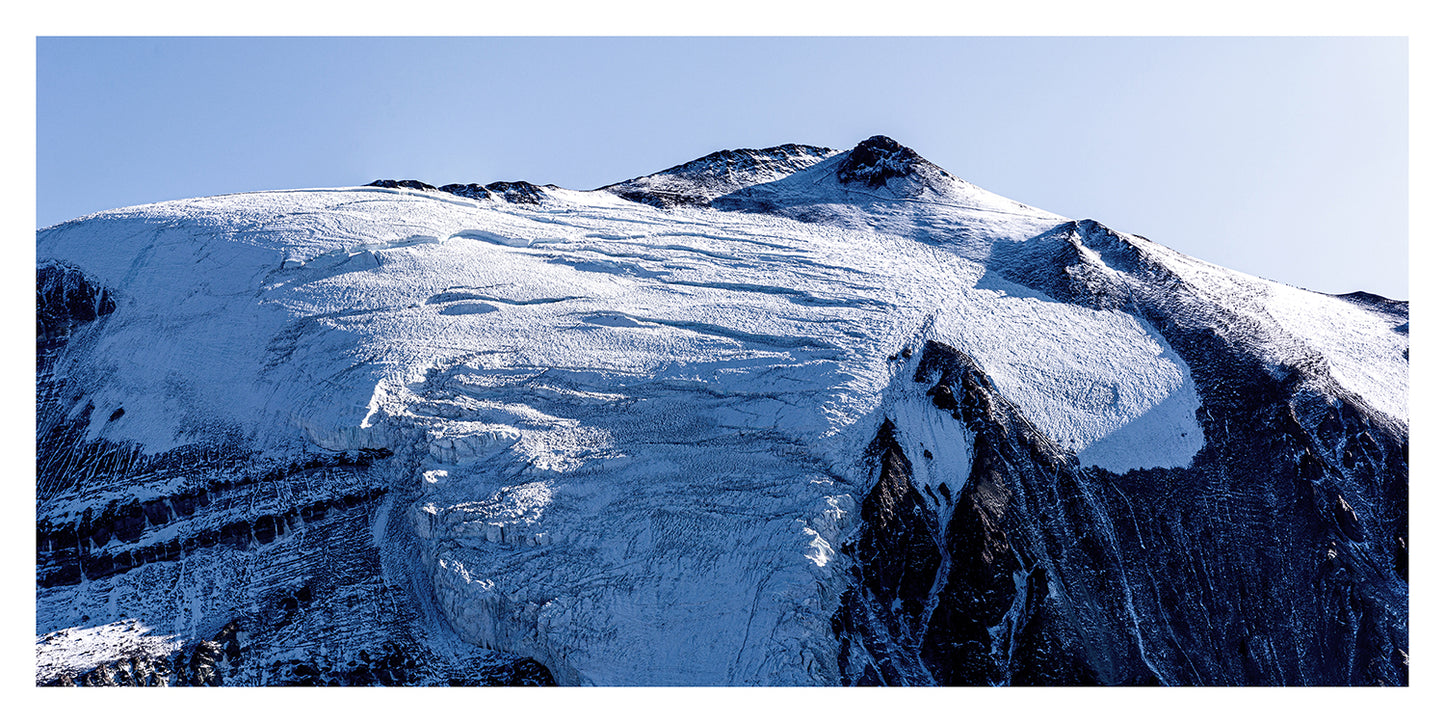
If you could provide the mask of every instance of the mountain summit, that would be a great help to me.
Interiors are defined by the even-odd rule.
[[[1408,305],[1368,294],[1322,295],[1227,270],[1087,219],[1069,219],[1001,197],[955,177],[892,140],[877,135],[844,152],[804,144],[726,151],[588,192],[520,181],[448,184],[379,180],[369,186],[237,194],[115,209],[37,232],[36,682],[90,685],[1397,685],[1408,684]]]
[[[944,171],[921,157],[913,149],[903,146],[887,136],[878,135],[861,142],[851,150],[838,166],[836,174],[840,183],[863,183],[874,188],[884,185],[889,179],[902,178],[921,173],[948,175]]]

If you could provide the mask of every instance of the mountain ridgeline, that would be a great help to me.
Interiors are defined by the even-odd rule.
[[[362,187],[242,194],[115,209],[37,232],[37,685],[1408,685],[1408,304],[1365,293],[1323,295],[1219,268],[1090,220],[1067,219],[987,192],[878,135],[845,152],[805,144],[726,151],[588,192],[518,181],[481,184],[379,180]]]

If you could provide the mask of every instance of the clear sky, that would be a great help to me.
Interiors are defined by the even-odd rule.
[[[357,185],[379,178],[417,178],[434,184],[522,179],[584,190],[652,172],[716,150],[795,142],[846,148],[873,134],[888,134],[961,178],[1024,203],[1142,235],[1204,260],[1330,294],[1361,289],[1407,299],[1407,42],[1398,38],[42,38],[36,41],[37,228],[122,205],[240,191]]]

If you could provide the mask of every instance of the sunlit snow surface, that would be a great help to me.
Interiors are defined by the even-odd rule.
[[[55,631],[36,638],[37,679],[50,679],[64,675],[78,675],[94,669],[99,665],[129,658],[168,658],[182,647],[181,636],[155,634],[148,626],[135,620],[122,620],[85,628],[76,627]]]
[[[422,548],[436,602],[453,628],[471,642],[539,659],[564,683],[832,683],[836,652],[828,621],[843,585],[835,552],[870,484],[859,458],[884,417],[896,418],[906,444],[953,450],[919,471],[921,485],[967,475],[971,439],[911,393],[913,362],[899,351],[935,339],[971,354],[1032,423],[1087,464],[1114,470],[1187,465],[1203,443],[1189,370],[1161,336],[1132,314],[1067,305],[984,272],[991,242],[1024,242],[1066,220],[985,194],[963,206],[921,201],[819,207],[815,223],[758,213],[651,208],[601,192],[552,191],[541,206],[464,199],[440,193],[366,188],[230,195],[117,210],[40,231],[37,257],[70,262],[116,292],[117,307],[101,334],[82,331],[60,364],[83,365],[96,409],[125,408],[117,421],[98,414],[92,434],[143,443],[151,453],[214,434],[240,435],[262,450],[387,448],[416,454],[418,477],[397,484],[414,538],[386,543]],[[1404,419],[1404,365],[1361,363],[1357,346],[1396,344],[1384,319],[1345,302],[1233,274],[1175,255],[1179,273],[1216,274],[1264,289],[1262,309],[1333,363],[1339,379],[1385,413]]]

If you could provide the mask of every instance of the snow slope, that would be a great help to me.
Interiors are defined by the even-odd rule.
[[[76,380],[95,409],[88,436],[141,445],[149,453],[222,438],[279,458],[296,451],[386,448],[414,461],[408,478],[393,480],[391,515],[402,516],[404,536],[378,520],[379,545],[416,562],[446,623],[468,642],[537,659],[565,684],[829,683],[839,675],[830,618],[844,584],[838,550],[870,481],[859,458],[885,417],[898,419],[905,444],[956,452],[933,463],[938,480],[966,477],[969,442],[895,390],[912,376],[911,352],[931,338],[969,353],[1036,428],[1087,464],[1114,471],[1187,465],[1203,443],[1190,369],[1144,317],[1123,306],[1103,310],[1060,301],[1008,270],[1040,263],[1059,243],[1046,235],[1067,220],[999,197],[946,175],[908,168],[876,185],[838,180],[845,153],[719,195],[711,207],[658,208],[608,192],[548,189],[537,206],[400,188],[339,188],[229,195],[117,209],[39,231],[37,258],[74,265],[115,295],[116,309],[101,326],[82,331],[57,363],[56,375]],[[1406,422],[1407,340],[1386,317],[1349,302],[1230,272],[1127,237],[1163,265],[1255,323],[1241,338],[1282,360],[1318,354],[1335,379],[1389,419]],[[159,637],[183,626],[133,612]]]

